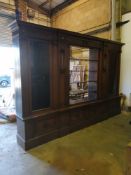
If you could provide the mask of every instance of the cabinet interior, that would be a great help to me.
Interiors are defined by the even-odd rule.
[[[78,103],[97,99],[98,75],[98,50],[92,49],[86,47],[70,46],[70,85],[69,98],[69,102],[70,104],[74,104]]]

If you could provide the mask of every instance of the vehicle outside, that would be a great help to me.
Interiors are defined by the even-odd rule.
[[[11,85],[11,76],[7,75],[0,75],[0,86],[3,87],[7,87]]]

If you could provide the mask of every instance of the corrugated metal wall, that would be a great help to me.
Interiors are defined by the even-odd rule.
[[[5,16],[7,15],[0,14],[0,47],[3,46],[4,47],[8,47],[12,45],[12,34],[10,28],[8,26],[14,19],[11,17]]]

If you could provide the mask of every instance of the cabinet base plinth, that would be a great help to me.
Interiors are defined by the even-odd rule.
[[[22,120],[18,118],[17,123],[19,127],[18,126],[17,140],[23,149],[27,150],[42,144],[50,141],[51,140],[58,138],[73,132],[91,125],[109,118],[120,113],[121,113],[120,102],[120,97],[114,97],[116,98],[111,98],[107,100],[98,101],[86,104],[81,104],[77,106],[68,107],[63,110],[59,110],[54,112],[55,113],[44,114],[40,116],[34,118],[30,118],[25,120]]]

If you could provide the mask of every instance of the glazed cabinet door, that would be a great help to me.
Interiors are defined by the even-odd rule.
[[[119,83],[120,67],[120,60],[121,46],[113,44],[109,44],[108,46],[108,50],[107,53],[109,61],[108,62],[108,95],[111,96],[117,96],[119,93]]]
[[[99,95],[98,94],[99,89],[98,85],[99,73],[99,49],[94,48],[90,48],[87,46],[79,46],[71,45],[70,48],[70,60],[69,65],[70,65],[69,69],[70,81],[69,88],[70,86],[69,93],[69,104],[73,105],[74,104],[92,101],[97,100]]]
[[[30,49],[31,75],[31,93],[32,101],[31,99],[32,105],[32,111],[50,107],[50,55],[49,57],[50,51],[49,53],[50,47],[49,41],[45,40],[31,40],[29,44],[30,44]]]
[[[121,46],[114,44],[112,44],[108,43],[110,44],[105,44],[104,46],[102,55],[100,65],[100,98],[105,98],[114,96],[118,95],[119,78],[120,68],[120,52]]]

